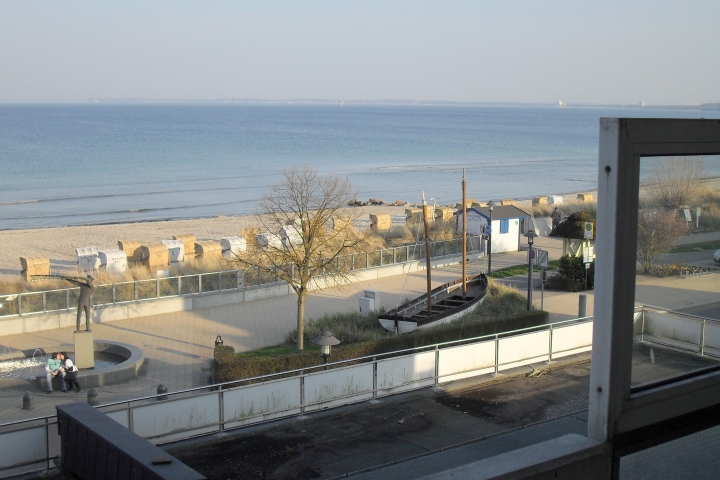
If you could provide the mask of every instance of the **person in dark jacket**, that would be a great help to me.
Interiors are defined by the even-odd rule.
[[[562,214],[559,210],[557,206],[555,208],[551,215],[552,225],[552,229],[554,229],[558,226],[562,219]]]

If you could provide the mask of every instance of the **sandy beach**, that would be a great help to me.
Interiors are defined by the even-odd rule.
[[[253,226],[253,216],[220,216],[209,218],[168,221],[159,221],[117,224],[0,231],[0,275],[18,275],[21,270],[19,256],[44,256],[49,257],[53,271],[58,271],[74,268],[76,264],[75,248],[93,246],[98,246],[101,250],[118,248],[117,240],[126,239],[137,240],[144,243],[156,243],[162,240],[172,239],[173,235],[188,233],[194,234],[198,240],[218,240],[224,237],[240,235],[244,227]],[[361,224],[366,220],[369,227],[369,214],[387,213],[391,215],[395,224],[405,219],[405,207],[389,206],[376,206],[358,207]]]

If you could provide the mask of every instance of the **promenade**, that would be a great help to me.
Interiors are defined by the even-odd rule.
[[[239,352],[280,344],[296,325],[296,295],[278,297],[230,305],[95,324],[91,327],[97,340],[108,339],[132,344],[142,349],[146,359],[138,377],[130,381],[96,388],[101,404],[153,395],[160,384],[165,384],[170,392],[208,385],[215,338],[220,334],[226,345],[232,346]],[[309,294],[306,306],[306,319],[316,318],[326,313],[356,310],[365,289],[377,290],[381,307],[392,308],[404,298],[421,294],[425,287],[424,270],[413,273],[354,283]],[[656,279],[638,276],[638,302],[670,308],[714,302],[720,289],[720,275],[714,274],[690,279]],[[54,414],[56,404],[85,400],[87,392],[71,393],[54,392],[49,396],[34,385],[29,386],[20,382],[0,388],[0,423]],[[0,348],[25,349],[42,348],[50,352],[61,344],[72,343],[73,327],[0,337]],[[577,317],[578,293],[544,292],[544,309],[550,313],[550,321],[559,321]],[[527,262],[527,251],[493,255],[493,270]],[[460,264],[450,267],[433,270],[433,287],[460,276]],[[561,256],[562,241],[538,237],[536,245],[549,250],[551,260]],[[35,395],[35,410],[22,411],[22,395],[29,390]],[[519,276],[502,280],[518,287],[522,293],[527,289],[526,277]],[[469,264],[469,273],[479,271],[482,267],[482,260]],[[587,313],[593,314],[593,296],[591,290],[588,294]],[[540,307],[540,290],[536,289],[534,295],[536,308]]]

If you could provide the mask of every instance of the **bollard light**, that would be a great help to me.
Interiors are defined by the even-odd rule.
[[[534,239],[538,236],[533,229],[524,235],[528,240],[528,291],[527,310],[528,312],[532,310],[532,279],[533,277],[532,250]]]
[[[159,396],[155,398],[157,399],[155,400],[159,401],[167,400],[167,388],[164,384],[160,384],[157,388],[157,393]]]
[[[28,392],[26,392],[26,393],[23,397],[23,410],[30,410],[34,409],[34,399],[32,393]]]
[[[331,347],[340,343],[339,340],[332,336],[332,333],[326,330],[322,332],[320,336],[312,341],[312,343],[321,347],[321,355],[326,365],[328,363],[328,359],[331,355]]]
[[[99,399],[97,391],[93,388],[93,389],[89,390],[87,394],[87,403],[92,406],[96,406],[99,405]]]

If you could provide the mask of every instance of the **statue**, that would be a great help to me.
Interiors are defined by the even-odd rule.
[[[87,275],[86,278],[78,277],[66,277],[63,279],[80,287],[80,293],[78,301],[76,324],[76,331],[80,331],[80,325],[82,313],[84,310],[86,321],[86,331],[90,331],[90,308],[92,304],[92,298],[91,298],[94,287],[93,283],[94,279],[91,275]]]
[[[71,277],[59,275],[33,275],[33,280],[51,278],[57,278],[67,281],[80,287],[80,293],[78,301],[76,324],[76,332],[80,332],[80,325],[82,313],[84,310],[86,321],[86,327],[85,331],[90,331],[90,308],[92,304],[92,300],[91,298],[94,287],[93,283],[94,279],[92,276],[88,275],[85,277]]]

